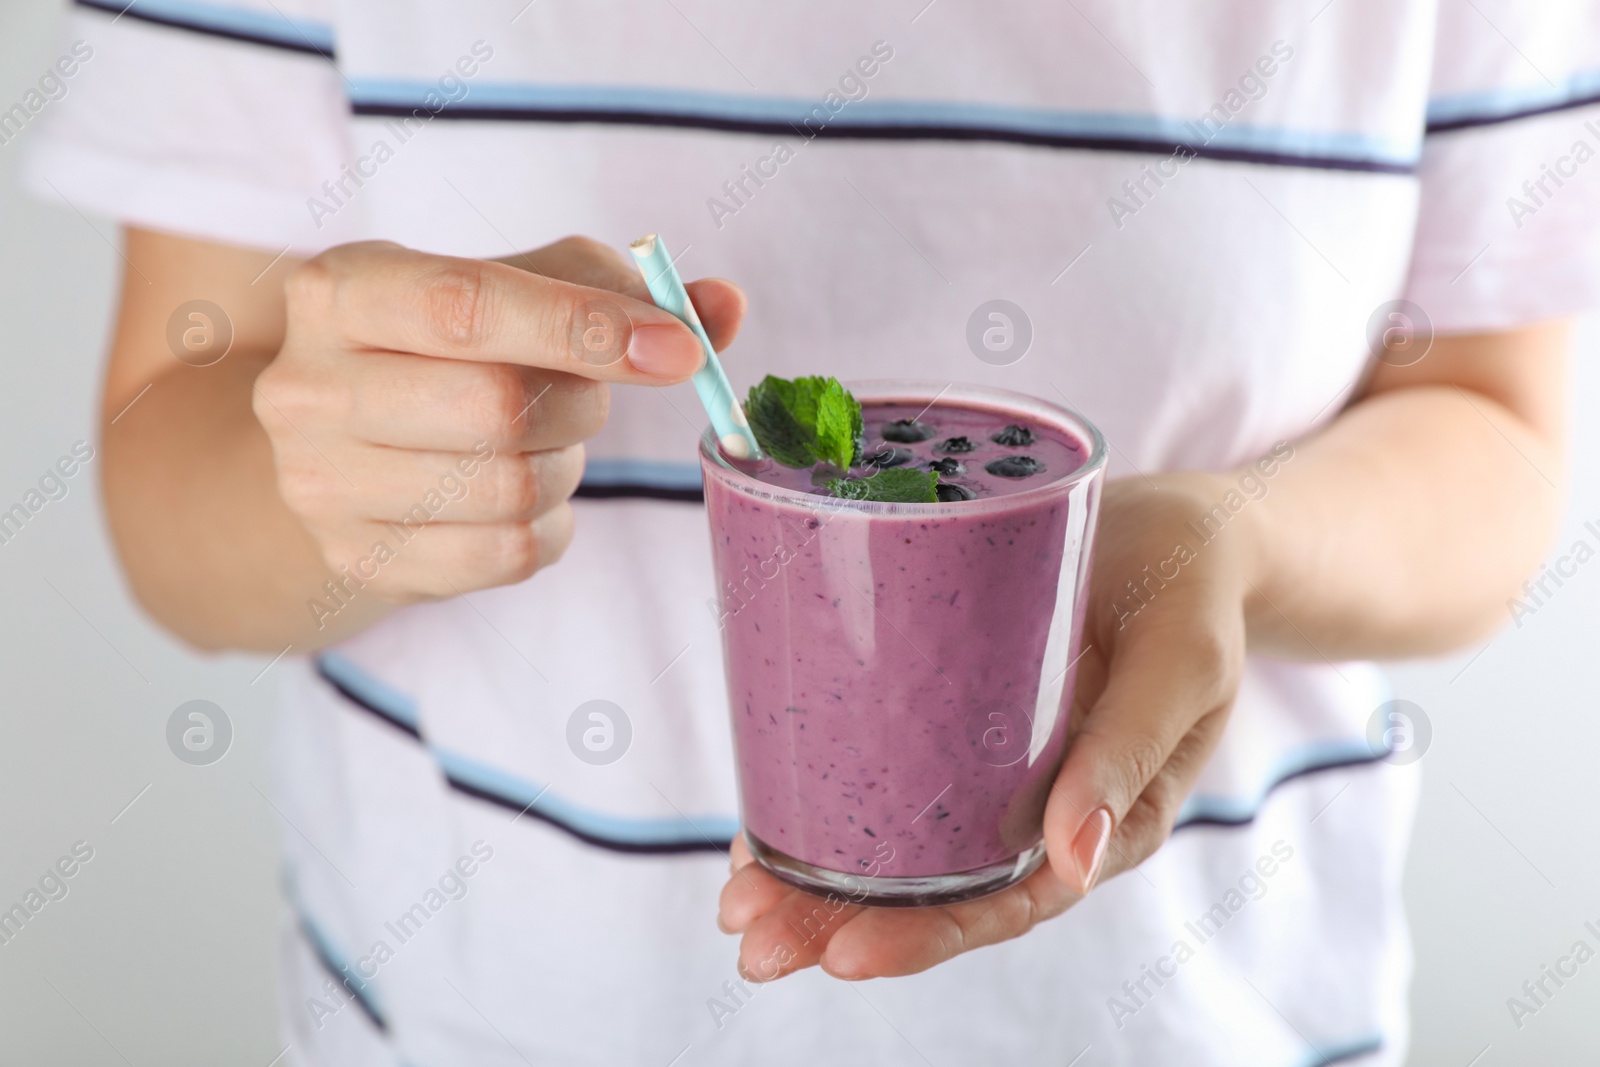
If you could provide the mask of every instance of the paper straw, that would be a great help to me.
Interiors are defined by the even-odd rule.
[[[748,424],[746,417],[663,241],[655,233],[636,240],[630,247],[656,305],[676,316],[691,328],[701,343],[705,356],[705,363],[692,380],[700,400],[718,437],[721,448],[728,456],[739,459],[762,458],[763,454]]]

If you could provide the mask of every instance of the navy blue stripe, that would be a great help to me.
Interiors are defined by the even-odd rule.
[[[253,44],[301,54],[316,55],[331,60],[337,57],[332,44],[315,41],[296,32],[292,24],[287,23],[283,35],[263,33],[238,25],[230,26],[211,21],[201,21],[176,13],[141,9],[136,2],[126,4],[120,0],[72,0],[78,6],[118,16],[207,36]]]
[[[1296,779],[1310,775],[1350,767],[1370,766],[1385,761],[1391,754],[1388,750],[1373,754],[1343,757],[1324,763],[1298,768],[1277,778],[1266,785],[1261,793],[1263,801],[1280,787]],[[1261,804],[1244,816],[1230,816],[1199,814],[1177,822],[1172,832],[1197,826],[1240,827],[1252,824],[1260,813]]]
[[[635,841],[598,835],[582,829],[547,811],[491,790],[453,774],[441,766],[440,771],[446,783],[452,790],[544,823],[583,843],[612,852],[630,855],[660,855],[706,853],[726,853],[731,847],[731,839],[719,837],[697,837],[663,841]],[[415,740],[426,744],[418,728],[384,709],[376,702],[368,699],[332,674],[319,656],[316,667],[318,675],[352,706],[374,717]]]
[[[460,793],[543,822],[582,842],[608,851],[632,855],[669,855],[713,852],[725,855],[731,847],[731,839],[704,838],[666,842],[633,842],[598,836],[574,827],[535,806],[526,806],[492,791],[454,777],[446,772],[447,785]]]
[[[704,837],[667,841],[634,841],[598,835],[584,830],[546,811],[452,774],[441,765],[441,773],[450,788],[462,794],[538,820],[584,843],[621,854],[640,855],[661,855],[728,851],[732,839]],[[1298,767],[1265,784],[1261,789],[1259,802],[1246,814],[1236,816],[1200,813],[1181,820],[1174,825],[1173,832],[1203,826],[1234,828],[1250,825],[1256,820],[1267,798],[1283,785],[1309,775],[1346,768],[1375,765],[1386,759],[1389,752],[1374,753],[1339,757],[1311,765]],[[317,664],[318,675],[351,704],[419,742],[423,740],[419,729],[365,698],[332,674],[319,657]]]
[[[959,124],[904,124],[873,126],[836,123],[814,129],[784,121],[690,113],[601,108],[522,106],[475,107],[469,104],[453,104],[433,114],[436,119],[637,126],[693,129],[719,132],[846,140],[998,143],[1045,148],[1169,155],[1182,151],[1200,158],[1275,166],[1393,174],[1414,174],[1415,164],[1373,159],[1280,152],[1130,136],[1063,134]],[[409,116],[421,106],[360,100],[352,105],[353,114],[365,116]]]
[[[578,498],[591,499],[647,499],[691,503],[704,503],[704,492],[702,488],[678,488],[635,483],[595,484],[584,483],[579,486],[573,495]]]
[[[330,673],[322,658],[318,657],[316,661],[316,670],[320,677],[350,703],[403,733],[420,742],[422,738],[420,731],[416,726],[391,714],[375,703],[368,700]]]
[[[1429,123],[1426,128],[1426,133],[1432,135],[1511,122],[1538,116],[1600,104],[1600,90],[1587,94],[1564,100],[1502,113],[1467,115]]]

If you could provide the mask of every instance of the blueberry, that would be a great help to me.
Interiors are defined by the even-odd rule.
[[[881,431],[881,435],[885,440],[898,443],[914,443],[926,440],[934,436],[935,428],[914,419],[899,419],[886,423]]]
[[[877,469],[881,469],[903,465],[915,458],[910,450],[887,445],[881,445],[863,459],[862,466]]]
[[[1028,477],[1043,470],[1043,465],[1031,456],[1022,455],[1005,457],[986,464],[985,470],[994,476],[1016,479]]]
[[[990,440],[998,444],[1009,447],[1022,447],[1032,444],[1036,438],[1030,428],[1012,424],[992,435]]]
[[[965,467],[961,462],[953,458],[943,458],[930,461],[927,468],[944,477],[961,475],[965,473]]]
[[[946,439],[936,446],[936,451],[951,454],[965,454],[974,451],[977,446],[968,438],[964,436],[955,436]]]
[[[975,499],[976,495],[974,491],[957,483],[940,481],[935,487],[936,496],[940,502],[957,502]]]

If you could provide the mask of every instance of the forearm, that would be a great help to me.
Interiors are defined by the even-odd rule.
[[[179,367],[157,378],[124,414],[108,408],[103,429],[103,492],[112,534],[125,571],[139,601],[163,625],[197,647],[278,652],[290,644],[299,652],[321,647],[364,628],[391,609],[376,597],[345,590],[342,604],[328,595],[323,583],[334,578],[310,534],[284,503],[278,491],[269,440],[252,412],[251,392],[256,376],[271,356],[234,351],[219,363],[202,369]],[[316,599],[334,612],[313,612],[308,602]]]
[[[1249,508],[1253,566],[1245,607],[1251,647],[1262,651],[1308,658],[1391,658],[1442,652],[1482,637],[1507,620],[1507,604],[1545,553],[1559,518],[1564,462],[1559,421],[1522,396],[1473,389],[1470,373],[1465,384],[1443,383],[1387,390],[1354,404],[1323,432],[1295,445],[1294,457],[1268,483],[1267,495]]]

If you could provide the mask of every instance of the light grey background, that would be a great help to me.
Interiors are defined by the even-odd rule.
[[[94,857],[14,942],[0,949],[0,1062],[41,1065],[266,1064],[278,1053],[273,985],[278,817],[262,795],[275,678],[263,657],[194,655],[145,621],[122,585],[95,494],[98,460],[0,552],[0,908],[8,908],[77,840],[93,845]],[[1400,665],[1393,671],[1397,695],[1423,706],[1434,728],[1432,747],[1413,769],[1425,782],[1406,889],[1417,949],[1414,1064],[1486,1067],[1600,1062],[1600,958],[1589,963],[1518,1029],[1505,1002],[1581,937],[1600,949],[1582,923],[1600,924],[1600,810],[1595,802],[1600,766],[1600,596],[1600,560],[1583,567],[1547,605],[1482,648],[1443,661]],[[0,511],[15,503],[78,440],[94,441],[94,405],[119,263],[112,223],[18,196],[10,176],[27,133],[0,149],[0,315],[5,373],[0,386]],[[1586,322],[1575,358],[1574,486],[1557,556],[1581,539],[1600,549],[1600,484],[1600,371],[1594,363],[1600,332]],[[0,107],[15,101],[57,54],[58,8],[12,4],[0,9]],[[232,750],[212,767],[186,766],[168,751],[163,732],[172,709],[196,698],[225,707],[235,729]],[[1496,508],[1494,486],[1485,484],[1481,507]]]

